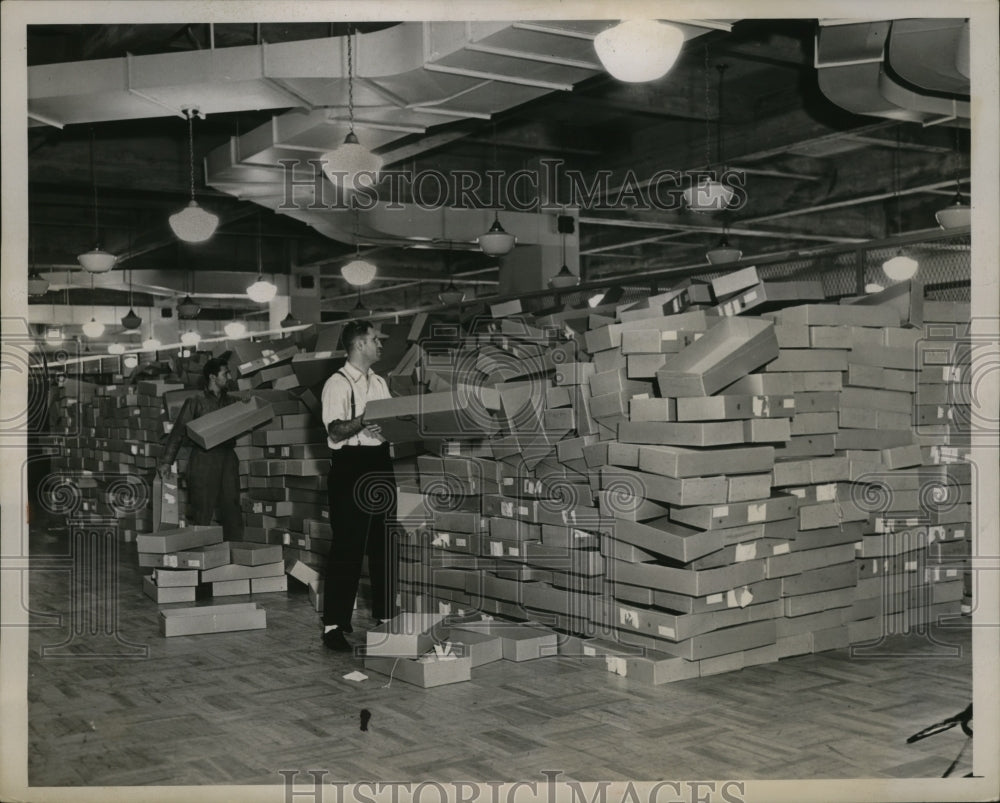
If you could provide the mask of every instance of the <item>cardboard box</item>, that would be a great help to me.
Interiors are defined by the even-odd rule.
[[[249,566],[256,566],[264,564],[273,564],[282,560],[282,551],[281,546],[249,542],[230,542],[231,561],[235,564]]]
[[[432,633],[433,629],[445,619],[445,615],[428,613],[422,614],[408,613],[404,612],[392,619],[369,630],[366,635],[366,656],[417,657],[422,655],[432,648],[436,640]]]
[[[707,421],[781,417],[796,414],[796,404],[794,395],[770,395],[727,394],[708,397],[685,397],[676,400],[676,421]]]
[[[212,596],[215,597],[241,595],[250,594],[250,583],[249,579],[236,579],[210,583]]]
[[[250,578],[250,594],[281,592],[287,591],[287,575],[255,578]]]
[[[637,496],[672,505],[697,505],[725,502],[728,494],[728,486],[725,476],[676,478],[657,474],[653,474],[617,467],[603,467],[600,471],[602,489],[625,489]]]
[[[188,437],[202,449],[212,449],[273,418],[273,410],[270,405],[254,398],[247,402],[238,402],[188,422],[187,427]]]
[[[750,318],[727,319],[721,321],[676,355],[669,359],[656,376],[661,393],[665,396],[709,396],[736,381],[748,373],[778,356],[778,346],[771,321]]]
[[[168,568],[200,569],[201,570],[210,569],[228,564],[230,560],[229,542],[223,542],[200,547],[164,554],[162,566]]]
[[[180,518],[178,483],[176,474],[170,474],[162,479],[159,474],[154,474],[151,493],[153,502],[153,533],[158,532],[163,525],[176,527]]]
[[[452,645],[452,651],[460,656],[469,656],[472,668],[503,659],[502,639],[496,634],[471,630],[452,631],[447,638]]]
[[[744,443],[744,431],[741,421],[686,422],[682,423],[651,421],[636,422],[625,421],[618,424],[618,439],[624,442],[643,444],[656,444],[686,446],[710,446]]]
[[[721,299],[734,294],[758,284],[760,280],[755,267],[752,266],[730,272],[711,280],[711,286],[715,297]]]
[[[419,658],[366,657],[364,664],[365,668],[423,688],[428,688],[471,680],[472,659],[468,656],[459,657],[453,654],[442,657],[433,652]]]
[[[499,429],[492,413],[500,410],[499,394],[491,388],[481,387],[464,390],[460,387],[453,390],[367,402],[365,410],[365,422],[380,424],[383,436],[390,441],[416,441],[428,437],[469,438],[481,439]]]
[[[162,610],[159,616],[161,634],[166,637],[256,629],[266,629],[266,610],[253,603],[240,603],[225,605],[212,605]]]
[[[186,587],[197,586],[199,582],[199,571],[196,569],[175,569],[155,568],[151,576],[153,581],[159,588],[182,587]]]
[[[713,593],[724,592],[765,579],[764,560],[754,560],[719,568],[696,570],[683,569],[654,563],[631,564],[620,561],[610,561],[609,573],[618,581],[693,596],[706,596]]]
[[[623,677],[630,678],[644,684],[655,685],[698,677],[699,673],[699,663],[687,660],[652,649],[646,649],[643,655],[605,655],[605,661],[608,671]]]
[[[545,653],[550,654],[557,648],[558,638],[556,633],[528,624],[491,621],[489,622],[473,622],[455,625],[452,629],[452,636],[457,639],[461,638],[462,631],[469,630],[488,635],[497,636],[501,639],[503,659],[517,662],[539,658]]]
[[[171,586],[161,587],[154,582],[152,576],[143,576],[143,590],[144,594],[160,604],[183,602],[194,602],[196,597],[196,586]]]
[[[171,553],[188,548],[219,543],[223,541],[222,526],[212,525],[194,526],[159,530],[156,534],[136,536],[137,550],[144,553]]]
[[[201,582],[212,582],[231,581],[255,578],[284,576],[284,563],[280,561],[275,563],[258,565],[239,565],[231,563],[202,571]]]
[[[740,473],[756,473],[770,471],[774,466],[774,448],[770,446],[744,447],[721,450],[703,450],[661,445],[643,445],[638,447],[638,467],[643,471],[674,477],[696,477]],[[731,422],[739,426],[740,422]]]
[[[703,505],[695,507],[676,507],[671,509],[670,518],[693,527],[699,527],[704,530],[719,529],[782,519],[792,518],[798,508],[798,501],[793,495],[779,494],[768,499],[748,502],[738,502],[722,505]]]

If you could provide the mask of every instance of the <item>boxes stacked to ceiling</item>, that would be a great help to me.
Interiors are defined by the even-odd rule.
[[[934,467],[933,479],[921,492],[935,504],[935,521],[927,525],[928,557],[926,570],[928,582],[952,584],[961,577],[964,603],[970,607],[974,589],[971,562],[973,552],[970,496],[976,477],[969,458],[975,424],[987,432],[995,430],[996,416],[973,408],[973,358],[987,358],[993,339],[974,332],[970,324],[970,307],[969,303],[928,301],[924,303],[923,338],[918,345],[918,382],[915,400],[916,429],[921,445],[925,464]]]

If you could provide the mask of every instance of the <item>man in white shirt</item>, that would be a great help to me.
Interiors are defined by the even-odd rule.
[[[364,414],[367,401],[390,398],[387,383],[370,368],[381,356],[383,335],[368,321],[354,321],[345,325],[341,341],[347,354],[347,363],[327,380],[322,391],[322,417],[331,451],[331,466],[328,476],[328,495],[333,536],[324,579],[323,642],[330,649],[347,652],[353,649],[344,635],[352,631],[351,620],[364,557],[367,553],[372,590],[372,616],[381,621],[396,615],[398,549],[392,528],[396,513],[396,486],[388,443],[382,436],[378,424],[365,424]]]

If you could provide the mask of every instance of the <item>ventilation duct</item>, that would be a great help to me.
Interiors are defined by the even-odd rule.
[[[821,22],[816,39],[815,61],[820,89],[834,103],[852,113],[927,124],[970,118],[968,63],[969,32],[967,20],[959,19],[905,19],[858,22]]]

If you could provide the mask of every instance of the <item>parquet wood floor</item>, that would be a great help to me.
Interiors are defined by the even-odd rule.
[[[85,637],[75,658],[41,657],[42,647],[65,641],[69,628],[69,573],[44,569],[31,573],[31,609],[39,614],[64,614],[60,626],[33,628],[29,661],[29,780],[33,786],[279,784],[278,770],[327,770],[326,781],[395,780],[543,781],[542,770],[561,771],[561,779],[578,781],[679,778],[770,779],[940,777],[966,740],[958,728],[909,746],[905,737],[964,708],[971,698],[970,635],[967,626],[935,630],[939,640],[962,647],[958,658],[922,660],[923,641],[899,637],[893,643],[900,657],[855,659],[845,649],[793,658],[736,672],[653,687],[608,673],[602,659],[556,657],[521,663],[498,662],[475,669],[471,682],[425,690],[373,673],[361,684],[342,678],[362,661],[325,650],[319,640],[319,621],[303,592],[254,596],[267,610],[267,630],[165,639],[158,634],[158,607],[142,593],[134,546],[123,545],[119,554],[117,609],[120,634],[128,642],[148,646],[148,658],[88,658]],[[59,532],[37,534],[33,550],[39,561],[63,548]],[[367,732],[360,731],[359,716],[364,707],[373,715]],[[960,776],[971,769],[971,747],[955,771]]]

